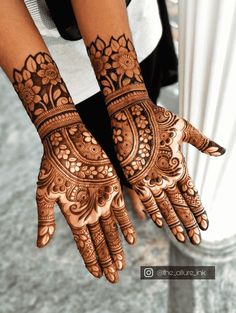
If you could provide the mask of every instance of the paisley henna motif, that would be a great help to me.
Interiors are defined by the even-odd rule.
[[[199,244],[201,239],[198,225],[204,231],[208,226],[208,220],[197,192],[187,172],[185,161],[180,149],[181,142],[185,141],[193,145],[206,154],[217,156],[222,155],[225,150],[202,134],[188,122],[165,109],[154,105],[147,94],[134,48],[130,39],[123,34],[117,39],[113,37],[106,44],[99,36],[87,49],[96,75],[105,99],[113,131],[113,137],[118,159],[128,180],[140,198],[147,211],[157,226],[163,226],[162,218],[163,216],[177,240],[185,242],[184,226],[190,239],[193,244]]]
[[[118,222],[128,242],[132,244],[135,240],[135,232],[124,205],[120,185],[115,171],[107,156],[90,132],[86,128],[75,109],[71,98],[55,64],[50,56],[45,53],[39,53],[34,56],[29,56],[21,70],[14,70],[14,80],[13,84],[30,117],[37,128],[43,144],[44,152],[38,178],[38,184],[36,196],[39,220],[37,246],[42,247],[48,244],[55,231],[54,206],[58,204],[73,234],[75,241],[87,268],[95,277],[101,277],[104,273],[108,281],[113,283],[118,281],[118,270],[123,269],[125,263],[123,250],[117,228]]]

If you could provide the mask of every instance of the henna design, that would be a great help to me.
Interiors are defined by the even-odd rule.
[[[206,230],[208,228],[209,224],[208,217],[207,219],[207,214],[201,202],[200,197],[193,183],[192,182],[187,170],[186,171],[186,172],[182,179],[178,182],[179,189],[180,189],[184,198],[190,209],[194,215],[199,226],[202,230]]]
[[[179,219],[182,223],[184,226],[187,232],[188,236],[193,244],[199,244],[201,240],[201,238],[197,223],[193,215],[184,199],[183,195],[182,195],[177,187],[178,186],[174,186],[166,189],[166,192],[169,199]]]
[[[183,134],[183,141],[187,142],[194,146],[200,151],[211,156],[219,156],[225,153],[225,149],[220,146],[219,145],[202,134],[194,127],[189,123],[186,120],[186,127]]]
[[[106,277],[110,282],[114,283],[118,281],[118,274],[116,270],[115,263],[114,265],[104,236],[104,235],[100,225],[98,222],[96,222],[93,224],[88,225],[88,226],[93,243],[96,250],[99,262],[103,269],[104,273]]]
[[[117,225],[112,216],[110,212],[107,216],[101,216],[101,220],[100,218],[102,228],[105,235],[106,241],[110,251],[112,257],[115,262],[116,267],[118,270],[122,270],[125,266],[124,254],[120,243],[120,239],[118,231]]]
[[[85,265],[87,268],[95,277],[100,278],[103,274],[102,270],[97,260],[95,249],[94,245],[93,245],[91,237],[87,227],[85,226],[84,226],[79,229],[73,229],[73,231],[74,239],[80,252],[82,257],[83,257]]]
[[[50,56],[46,53],[42,53],[40,52],[34,56],[30,55],[26,60],[24,65],[21,71],[14,69],[13,75],[14,79],[13,85],[33,123],[39,115],[59,106],[73,104],[65,84],[62,79],[56,65]]]
[[[113,214],[114,212],[114,217],[120,226],[122,232],[126,240],[129,244],[134,244],[136,240],[136,233],[134,228],[129,218],[125,204],[121,190],[120,189],[113,199],[112,203],[111,204]]]
[[[26,60],[21,70],[14,70],[14,80],[13,85],[37,129],[43,144],[44,152],[38,177],[38,183],[36,196],[38,211],[38,231],[37,246],[42,247],[48,244],[54,233],[55,229],[54,206],[58,204],[73,234],[75,241],[87,268],[95,277],[101,277],[104,273],[108,281],[113,283],[118,281],[118,271],[124,267],[124,255],[117,229],[118,222],[129,243],[134,243],[134,230],[122,200],[121,189],[117,175],[107,156],[90,132],[86,128],[76,110],[66,87],[53,60],[48,54],[40,52],[34,56],[30,55]],[[116,202],[123,205],[115,207],[117,220],[112,219],[113,208]],[[127,235],[125,231],[131,230],[131,234]]]
[[[107,43],[99,37],[87,48],[94,70],[104,96],[111,122],[113,133],[113,139],[117,155],[125,175],[142,202],[146,210],[157,225],[162,227],[162,215],[178,241],[185,242],[185,237],[182,222],[192,243],[200,244],[200,232],[198,226],[203,230],[207,229],[208,223],[207,216],[201,204],[200,199],[187,173],[187,167],[179,146],[185,141],[193,145],[203,152],[213,156],[220,156],[226,151],[217,144],[202,134],[188,122],[165,109],[154,105],[150,99],[144,84],[134,47],[130,39],[124,35],[117,38],[112,37]]]
[[[143,82],[139,65],[137,59],[133,44],[132,42],[123,35],[118,38],[111,37],[108,46],[99,36],[87,49],[88,53],[97,78],[99,82],[102,92],[106,96],[121,88],[130,84],[141,83]]]

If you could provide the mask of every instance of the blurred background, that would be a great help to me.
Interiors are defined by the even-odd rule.
[[[105,279],[95,280],[84,267],[68,227],[57,207],[56,216],[57,227],[56,234],[50,245],[41,250],[35,247],[37,220],[35,197],[36,180],[42,153],[42,146],[31,122],[27,116],[12,87],[2,71],[0,71],[0,92],[1,104],[0,127],[0,178],[0,313],[44,313],[55,312],[59,313],[98,312],[129,312],[188,313],[207,312],[235,313],[236,309],[235,295],[236,289],[236,244],[233,194],[235,171],[235,124],[234,90],[232,86],[236,74],[235,61],[236,57],[235,46],[236,6],[234,0],[208,0],[208,4],[201,0],[166,0],[176,51],[179,56],[179,64],[180,72],[179,83],[162,89],[158,104],[186,117],[208,135],[227,148],[227,155],[220,160],[209,161],[189,148],[184,150],[192,175],[198,186],[210,218],[209,235],[204,235],[202,244],[198,247],[180,244],[172,238],[168,230],[158,229],[151,220],[139,221],[133,213],[131,205],[126,197],[128,208],[137,230],[138,240],[135,247],[130,247],[123,241],[128,267],[120,273],[120,282],[115,285],[109,284]],[[140,267],[150,265],[216,265],[216,280],[140,280]]]

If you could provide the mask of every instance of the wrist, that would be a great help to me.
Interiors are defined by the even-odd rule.
[[[148,100],[150,99],[147,91],[145,85],[140,83],[141,84],[128,85],[118,90],[113,93],[108,95],[105,99],[109,116],[110,116],[119,111],[135,104],[138,102]]]
[[[44,52],[40,52],[35,55],[30,55],[27,57],[21,70],[15,69],[13,73],[14,80],[13,85],[27,112],[37,130],[42,141],[49,133],[59,128],[73,124],[81,120],[76,110],[66,86],[55,63],[49,54]]]
[[[41,139],[42,140],[52,132],[53,132],[60,128],[69,126],[76,123],[81,122],[81,119],[73,104],[70,104],[54,108],[46,112],[41,114],[34,122],[34,124]]]
[[[117,38],[111,37],[107,43],[99,37],[87,47],[87,50],[99,84],[109,111],[112,104],[119,102],[121,106],[132,101],[147,99],[148,95],[141,72],[136,53],[131,39],[124,34]]]

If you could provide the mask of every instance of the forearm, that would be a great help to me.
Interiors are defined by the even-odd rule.
[[[0,35],[1,39],[0,48],[0,64],[11,81],[29,116],[36,127],[42,139],[51,130],[63,125],[73,122],[73,118],[77,121],[78,115],[75,109],[70,96],[57,67],[51,56],[28,11],[22,0],[5,0],[1,2],[0,13]],[[68,114],[72,114],[69,121]]]
[[[143,81],[140,68],[134,46],[133,47],[132,37],[128,21],[126,6],[123,0],[112,1],[106,0],[97,2],[91,1],[73,0],[72,2],[79,27],[84,40],[87,47],[89,56],[99,84],[106,100],[110,97],[106,97],[112,94],[116,91],[126,89],[138,88],[141,92],[146,91]]]
[[[99,36],[105,41],[108,42],[112,36],[116,37],[125,34],[129,38],[131,38],[131,33],[129,25],[125,1],[121,0],[112,1],[108,0],[95,1],[91,0],[73,0],[71,1],[80,31],[85,42],[87,46]]]
[[[15,0],[2,0],[0,8],[0,39],[1,37],[0,46],[0,64],[6,73],[10,80],[13,80],[13,69],[22,67],[22,65],[27,57],[30,55],[34,55],[39,52],[45,52],[49,54],[49,52],[31,17],[23,1]]]

